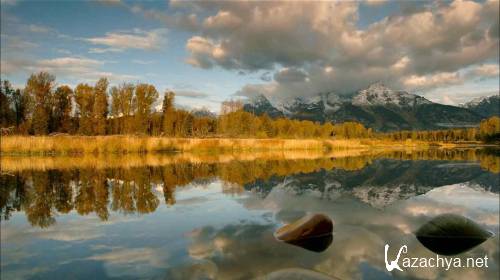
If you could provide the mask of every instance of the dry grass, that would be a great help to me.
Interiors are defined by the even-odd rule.
[[[176,152],[215,152],[252,151],[287,151],[322,150],[363,149],[377,147],[386,148],[403,147],[418,147],[429,146],[428,142],[416,142],[408,141],[400,142],[372,139],[357,139],[341,140],[319,139],[253,139],[219,138],[202,139],[198,138],[173,138],[128,136],[13,136],[6,136],[1,139],[0,151],[2,155],[71,155],[94,154],[115,154]]]
[[[177,151],[185,152],[188,151],[214,152],[229,151],[254,151],[287,150],[321,150],[335,146],[344,147],[348,147],[353,146],[353,143],[342,141],[338,143],[315,139],[226,139],[210,138],[211,139],[183,138],[142,137],[132,136],[98,136],[94,137],[82,136],[59,136],[51,137],[7,136],[1,138],[1,153],[5,155],[57,155],[92,154],[112,154],[168,152]]]

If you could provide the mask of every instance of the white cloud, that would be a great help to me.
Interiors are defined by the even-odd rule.
[[[176,96],[181,96],[191,98],[197,98],[195,99],[205,98],[209,96],[208,94],[202,92],[187,90],[174,90]]]
[[[185,61],[195,67],[204,68],[221,67],[229,70],[249,72],[263,70],[277,71],[275,75],[278,80],[283,70],[294,69],[309,77],[301,81],[281,79],[275,88],[277,95],[294,95],[298,90],[302,90],[301,94],[315,94],[319,92],[334,91],[351,92],[376,81],[382,81],[390,86],[400,89],[409,86],[423,90],[463,83],[469,76],[460,74],[472,66],[498,59],[498,35],[493,31],[498,30],[499,15],[490,11],[498,6],[498,2],[489,2],[457,1],[423,6],[409,11],[402,11],[377,21],[364,28],[359,28],[359,2],[304,2],[300,1],[280,2],[236,2],[212,1],[209,5],[200,2],[176,3],[171,5],[176,15],[196,13],[202,23],[196,27],[196,33],[186,42],[186,48],[190,55]],[[364,4],[383,4],[382,1],[369,1]]]
[[[485,78],[498,77],[500,72],[499,69],[499,65],[497,64],[485,64],[477,67],[471,71],[471,74],[478,77],[483,78]]]
[[[139,29],[135,29],[131,31],[123,32],[109,32],[104,35],[106,36],[89,38],[83,39],[92,44],[106,46],[108,48],[94,48],[90,51],[96,53],[109,52],[115,52],[130,49],[138,49],[150,51],[155,51],[160,50],[166,46],[166,39],[167,29],[161,28],[148,31]]]
[[[444,72],[439,74],[421,76],[413,75],[404,79],[403,83],[406,88],[413,89],[419,89],[419,90],[431,88],[441,87],[447,85],[458,84],[463,82],[463,80],[457,72],[453,73]]]
[[[101,68],[105,63],[104,61],[92,59],[84,57],[74,57],[68,56],[49,59],[44,59],[33,62],[34,61],[18,60],[20,61],[14,60],[2,61],[2,67],[1,72],[7,74],[19,72],[32,73],[42,71],[46,71],[60,77],[69,78],[78,81],[87,81],[92,82],[102,77],[106,77],[113,82],[132,81],[141,79],[136,75],[121,74],[102,70]]]

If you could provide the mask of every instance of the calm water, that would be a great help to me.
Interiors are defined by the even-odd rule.
[[[498,152],[479,150],[450,150],[442,151],[359,153],[302,159],[273,155],[259,159],[240,157],[189,157],[185,156],[88,158],[2,158],[0,203],[1,209],[1,279],[257,279],[280,269],[298,267],[316,271],[342,279],[380,279],[403,278],[444,279],[499,279],[499,184],[500,156]],[[384,244],[391,244],[391,256],[406,243],[409,256],[427,257],[436,255],[416,240],[414,232],[432,218],[443,213],[455,213],[472,219],[496,235],[480,245],[456,257],[489,257],[488,268],[419,268],[387,272],[384,261]],[[280,226],[295,220],[310,212],[323,212],[334,220],[333,241],[319,253],[276,241],[272,233]]]

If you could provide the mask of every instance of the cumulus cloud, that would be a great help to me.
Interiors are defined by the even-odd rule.
[[[140,77],[133,75],[122,74],[100,70],[105,63],[104,61],[92,59],[84,57],[74,57],[68,56],[49,59],[43,59],[35,61],[36,62],[19,59],[12,59],[4,61],[2,59],[2,66],[1,70],[2,74],[9,74],[17,72],[21,72],[32,73],[42,71],[46,71],[57,76],[62,76],[73,79],[77,81],[87,81],[92,82],[98,78],[105,77],[114,82],[118,82],[134,80],[138,80]]]
[[[499,69],[499,65],[497,64],[486,64],[478,66],[471,71],[469,73],[470,76],[475,77],[483,78],[498,77],[500,72]]]
[[[294,95],[296,90],[303,90],[300,94],[315,94],[328,91],[352,92],[378,80],[399,89],[409,87],[425,90],[461,83],[472,76],[459,74],[469,68],[498,59],[498,13],[492,12],[497,10],[499,1],[487,1],[483,3],[456,0],[452,2],[424,5],[390,15],[363,28],[359,27],[360,5],[383,4],[383,1],[369,1],[362,4],[353,2],[312,2],[292,1],[288,2],[218,1],[208,3],[198,2],[172,2],[171,6],[176,16],[183,15],[198,19],[196,24],[189,25],[194,34],[186,41],[186,48],[189,53],[186,62],[196,67],[207,69],[215,67],[245,73],[264,70],[274,72],[275,95]]]
[[[110,52],[115,52],[130,49],[138,49],[150,51],[159,50],[165,46],[167,29],[161,28],[148,31],[140,29],[135,29],[131,31],[123,32],[109,32],[104,35],[106,36],[89,38],[83,39],[91,44],[105,46],[108,48],[94,48],[90,51],[95,53]]]
[[[423,90],[424,89],[433,88],[462,83],[464,80],[460,77],[459,73],[452,73],[445,72],[437,74],[421,76],[413,75],[404,79],[403,83],[406,88]]]

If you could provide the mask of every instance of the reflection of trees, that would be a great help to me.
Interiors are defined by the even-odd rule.
[[[54,216],[55,200],[55,191],[50,183],[49,177],[49,172],[36,171],[31,178],[32,182],[32,189],[28,193],[27,205],[23,206],[28,220],[33,225],[37,225],[41,227],[45,227],[49,226],[55,222]]]
[[[25,194],[26,188],[24,188],[25,182],[25,178],[18,174],[14,175],[10,174],[2,174],[0,177],[0,219],[9,219],[13,211],[21,211],[21,206],[24,202],[23,200],[26,196]]]
[[[437,149],[408,152],[394,151],[360,155],[353,157],[276,160],[257,159],[250,161],[233,161],[212,163],[194,162],[173,163],[161,166],[148,166],[146,161],[144,167],[114,168],[93,168],[38,171],[29,170],[0,175],[0,213],[3,219],[8,219],[13,211],[24,211],[31,224],[43,227],[49,226],[55,222],[55,213],[67,213],[74,210],[81,215],[95,214],[102,220],[108,220],[111,211],[128,214],[135,213],[150,213],[156,210],[161,200],[154,190],[162,191],[164,202],[168,205],[175,204],[175,190],[190,183],[217,178],[223,181],[224,193],[235,194],[243,191],[242,186],[260,182],[259,184],[294,174],[312,175],[325,170],[366,170],[375,158],[387,158],[399,160],[418,160],[479,161],[482,168],[494,173],[500,172],[500,157],[496,151],[474,150],[449,150]],[[382,177],[390,179],[390,174]],[[359,173],[355,178],[363,177]]]

